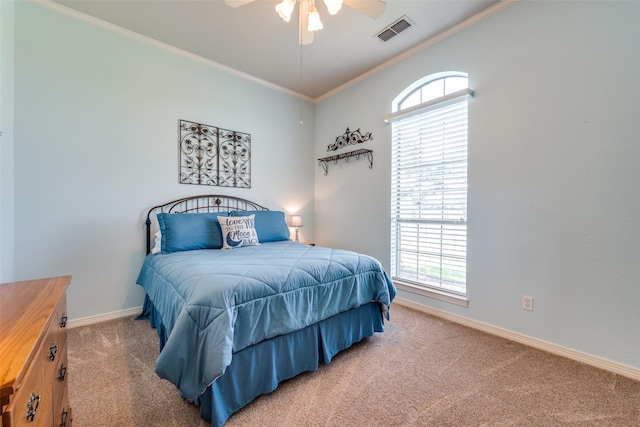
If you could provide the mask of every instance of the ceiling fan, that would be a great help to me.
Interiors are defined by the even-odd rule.
[[[313,32],[323,28],[314,0],[299,0],[300,4],[299,11],[299,43],[302,45],[307,45],[313,42],[314,38]],[[334,15],[338,12],[343,4],[372,18],[376,19],[384,13],[386,5],[384,1],[380,0],[323,0],[330,14]],[[277,13],[287,22],[289,21],[297,0],[282,0],[275,8]],[[225,0],[226,4],[231,7],[239,7],[256,0]]]

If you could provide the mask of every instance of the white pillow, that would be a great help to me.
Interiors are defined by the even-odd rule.
[[[152,254],[156,254],[161,252],[161,231],[157,231],[155,234],[155,245],[151,251]]]
[[[223,239],[223,245],[222,249],[230,249],[245,246],[249,246],[260,245],[258,237],[255,228],[255,214],[247,216],[219,217],[219,222],[221,227]]]

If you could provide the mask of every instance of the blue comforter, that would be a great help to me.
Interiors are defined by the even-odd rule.
[[[233,353],[264,340],[301,329],[337,314],[373,301],[380,302],[385,312],[397,292],[377,259],[350,251],[310,246],[289,241],[281,241],[227,250],[197,250],[147,256],[137,280],[161,315],[168,338],[156,362],[156,373],[174,383],[186,399],[194,400],[217,378],[222,375],[231,361]]]

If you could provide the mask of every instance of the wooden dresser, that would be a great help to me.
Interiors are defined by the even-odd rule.
[[[20,426],[67,427],[71,426],[71,411],[68,405],[66,327],[66,289],[71,279],[70,275],[52,278],[0,284],[0,387],[1,410],[0,427],[13,427]]]

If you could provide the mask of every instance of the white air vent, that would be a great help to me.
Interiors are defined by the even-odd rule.
[[[380,40],[386,42],[397,35],[401,32],[412,26],[414,24],[405,16],[402,17],[385,28],[376,35]]]

